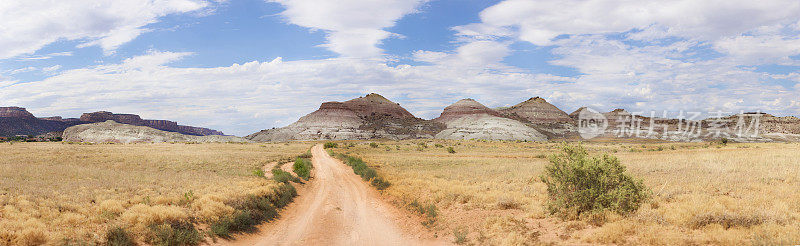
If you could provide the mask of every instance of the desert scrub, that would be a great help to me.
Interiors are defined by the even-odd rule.
[[[105,240],[106,245],[111,246],[132,246],[136,244],[131,236],[124,228],[118,226],[111,229],[106,233]]]
[[[549,200],[547,208],[551,214],[556,214],[565,219],[575,219],[582,215],[603,214],[606,210],[622,214],[626,214],[636,211],[648,196],[649,190],[643,185],[642,181],[634,178],[625,173],[625,168],[616,157],[605,154],[601,156],[590,156],[582,145],[572,146],[565,144],[561,147],[562,153],[551,157],[549,165],[545,166],[545,174],[541,176],[541,180],[546,184]]]
[[[294,176],[290,173],[278,168],[276,168],[271,170],[271,171],[273,175],[273,180],[279,183],[287,183],[291,181],[292,182],[299,183],[301,182],[300,178]]]
[[[215,236],[225,238],[229,238],[231,234],[239,232],[246,232],[254,230],[255,226],[263,222],[270,221],[278,216],[277,210],[284,207],[292,202],[297,193],[294,187],[286,182],[278,185],[274,192],[261,195],[249,195],[243,199],[230,202],[229,206],[233,207],[236,210],[231,215],[221,218],[210,225],[210,233]]]
[[[368,182],[379,190],[387,189],[391,184],[383,178],[378,176],[376,171],[372,168],[368,167],[364,161],[360,158],[351,156],[344,154],[334,153],[331,151],[328,153],[333,153],[333,156],[343,161],[344,163],[352,168],[355,174],[359,175],[362,179]]]
[[[325,149],[332,148],[337,148],[338,146],[338,144],[334,142],[327,142],[326,143],[325,142],[323,146]]]
[[[453,147],[447,147],[447,152],[451,154],[455,154],[456,152]]]
[[[311,168],[312,170],[313,166],[310,160],[306,158],[303,158],[297,157],[293,165],[293,171],[300,177],[306,180],[309,180],[310,176]]]

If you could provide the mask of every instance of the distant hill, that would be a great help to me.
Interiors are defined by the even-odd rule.
[[[249,135],[245,138],[255,141],[336,140],[378,139],[412,139],[421,138],[511,140],[535,141],[556,140],[582,140],[579,123],[581,113],[588,109],[583,107],[568,114],[540,97],[534,97],[510,107],[491,109],[472,99],[463,99],[445,108],[439,117],[430,121],[415,117],[402,107],[378,94],[373,94],[343,102],[327,102],[322,104],[318,110],[300,118],[297,122],[285,127],[265,130]],[[754,116],[754,113],[727,116],[721,119],[699,119],[693,123],[707,130],[701,133],[687,133],[685,125],[689,123],[675,119],[652,118],[631,114],[623,109],[616,109],[605,113],[595,112],[597,116],[605,119],[606,127],[596,134],[586,137],[619,138],[645,138],[672,141],[709,141],[727,138],[733,141],[747,142],[770,141],[800,141],[800,119],[793,117],[777,117],[767,114],[758,114],[761,124],[752,127],[751,132],[758,131],[758,136],[737,134],[737,124],[741,125],[740,118]],[[638,127],[639,131],[623,128],[628,123],[633,123],[629,128]],[[722,128],[720,135],[708,130],[714,128]]]
[[[93,142],[104,143],[108,142],[121,143],[132,143],[145,142],[149,143],[172,142],[198,142],[202,143],[219,142],[246,142],[248,141],[240,137],[215,135],[202,136],[188,135],[175,132],[164,131],[145,126],[140,126],[118,123],[112,120],[109,120],[104,122],[78,125],[70,127],[64,130],[62,137],[65,142]]]
[[[380,95],[375,93],[343,102],[327,102],[322,104],[319,109],[301,118],[296,122],[286,127],[264,130],[250,135],[245,138],[255,141],[282,141],[332,139],[338,140],[355,139],[373,139],[377,138],[396,139],[431,138],[445,128],[444,124],[426,120],[415,117],[404,108]]]
[[[55,132],[60,132],[71,126],[83,124],[102,122],[110,120],[125,124],[151,127],[156,129],[184,134],[201,136],[210,135],[224,135],[222,132],[206,128],[179,125],[175,122],[166,120],[151,120],[143,119],[139,116],[134,114],[116,114],[104,111],[83,114],[80,118],[63,118],[58,116],[39,118],[28,112],[25,108],[17,107],[0,107],[0,136],[5,137],[20,135],[40,135]]]

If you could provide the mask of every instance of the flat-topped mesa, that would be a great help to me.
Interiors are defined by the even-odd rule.
[[[503,117],[501,113],[493,109],[489,108],[482,104],[472,99],[467,98],[460,100],[453,104],[446,107],[443,111],[440,116],[433,120],[436,121],[445,122],[459,118],[463,116],[474,115],[487,115],[499,117]]]
[[[36,117],[25,109],[26,108],[18,107],[0,107],[0,117],[4,117],[21,118],[35,119]]]
[[[540,97],[534,97],[508,108],[502,109],[501,112],[508,115],[515,115],[534,124],[563,123],[572,123],[573,121],[566,113],[548,102],[544,99]]]
[[[322,104],[319,109],[321,110],[334,109],[343,109],[352,111],[361,117],[374,116],[388,116],[398,118],[415,118],[412,114],[398,104],[393,102],[378,94],[371,93],[365,96],[353,99],[343,102],[327,102]]]
[[[112,120],[118,123],[134,125],[145,125],[146,123],[140,116],[133,114],[116,114],[106,111],[99,111],[97,112],[89,113],[85,113],[81,115],[80,120],[88,122],[104,122],[108,120]]]
[[[175,132],[186,134],[203,136],[208,135],[224,135],[222,132],[206,128],[180,125],[176,122],[167,120],[158,120],[142,119],[139,115],[131,114],[117,114],[105,111],[98,111],[100,112],[88,113],[84,113],[80,118],[81,121],[93,123],[104,122],[110,120],[124,124],[140,126],[145,126],[160,130]]]

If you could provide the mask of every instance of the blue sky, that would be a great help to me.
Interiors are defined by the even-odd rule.
[[[74,118],[85,112],[108,110],[218,129],[230,134],[244,135],[266,128],[283,126],[316,109],[323,101],[344,100],[374,91],[398,102],[420,118],[435,118],[447,104],[469,96],[491,107],[512,105],[534,96],[543,97],[568,113],[584,105],[603,111],[622,107],[634,112],[665,111],[732,112],[761,110],[778,115],[800,115],[800,3],[796,1],[772,1],[757,4],[746,1],[643,1],[627,2],[604,0],[576,1],[534,0],[475,1],[471,0],[412,1],[206,0],[65,1],[59,2],[14,0],[0,4],[0,61],[0,106],[22,106],[39,116],[61,115]]]

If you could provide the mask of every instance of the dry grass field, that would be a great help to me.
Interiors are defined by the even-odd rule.
[[[607,153],[617,156],[632,176],[640,178],[651,191],[650,199],[635,213],[624,216],[609,214],[603,218],[585,218],[567,222],[547,213],[544,205],[548,199],[546,188],[540,178],[551,154],[559,153],[559,143],[533,143],[425,140],[377,141],[377,145],[366,142],[343,142],[335,151],[361,157],[392,184],[384,193],[396,204],[430,218],[429,227],[439,235],[463,244],[488,245],[566,244],[673,245],[746,245],[800,244],[800,143],[727,144],[711,143],[646,143],[592,142],[582,144],[593,154]],[[449,146],[455,153],[448,153]]]
[[[108,231],[118,227],[125,228],[139,242],[151,231],[153,225],[173,221],[185,221],[202,226],[234,212],[231,203],[248,195],[263,196],[275,195],[276,182],[255,176],[254,172],[267,163],[281,159],[288,159],[306,152],[311,145],[306,143],[274,144],[108,144],[88,145],[57,143],[5,143],[0,145],[0,238],[0,245],[76,245],[104,243]]]

